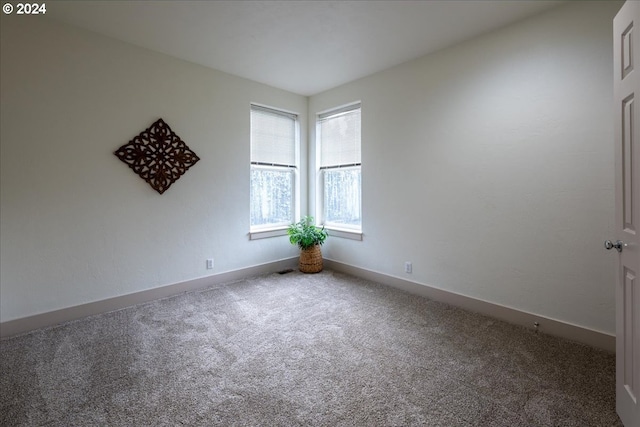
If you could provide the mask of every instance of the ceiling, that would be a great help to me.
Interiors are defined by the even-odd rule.
[[[559,5],[565,1],[522,0],[364,1],[316,1],[55,1],[47,4],[47,16],[77,26],[159,52],[299,94],[309,96],[430,53]]]

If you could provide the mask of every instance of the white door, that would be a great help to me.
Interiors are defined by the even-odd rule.
[[[627,1],[614,19],[614,73],[616,184],[616,230],[614,240],[605,242],[607,249],[614,249],[618,260],[616,286],[616,405],[618,413],[625,427],[640,427],[640,159],[640,105],[636,109],[635,102],[635,94],[640,95],[640,1]]]

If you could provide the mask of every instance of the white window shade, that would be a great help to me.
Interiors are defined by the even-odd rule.
[[[359,104],[337,112],[334,111],[326,115],[319,115],[319,130],[322,142],[320,152],[320,168],[326,168],[344,166],[357,165],[361,164],[361,112]]]
[[[251,106],[251,162],[255,164],[261,164],[295,166],[296,164],[295,142],[296,126],[296,115],[277,112],[264,107]]]

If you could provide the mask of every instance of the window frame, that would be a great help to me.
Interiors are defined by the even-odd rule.
[[[316,114],[316,203],[316,217],[323,226],[331,231],[331,235],[334,236],[356,240],[362,240],[363,233],[362,230],[362,159],[356,163],[347,163],[334,166],[322,166],[322,155],[321,157],[322,146],[321,121],[345,113],[356,110],[360,110],[360,114],[362,119],[362,101],[358,101],[322,111]],[[325,216],[325,177],[326,171],[334,170],[338,169],[358,169],[360,173],[360,224],[357,226],[351,226],[337,223],[327,222]],[[360,138],[360,153],[362,150],[362,138]]]
[[[288,226],[298,218],[300,213],[300,114],[283,109],[251,102],[250,107],[250,155],[249,190],[250,194],[249,201],[250,205],[249,226],[249,236],[250,240],[260,239],[286,235]],[[259,225],[255,226],[251,224],[252,199],[251,196],[251,174],[254,169],[274,170],[291,172],[293,175],[292,179],[291,222],[286,223]],[[253,128],[251,121],[251,115],[254,109],[264,111],[293,119],[294,123],[294,163],[293,165],[264,162],[256,162],[251,159],[252,135]]]

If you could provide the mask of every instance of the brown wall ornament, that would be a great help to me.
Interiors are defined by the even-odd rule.
[[[141,133],[128,143],[120,147],[114,154],[157,191],[162,194],[193,165],[200,159],[164,121],[160,118],[147,129]]]

